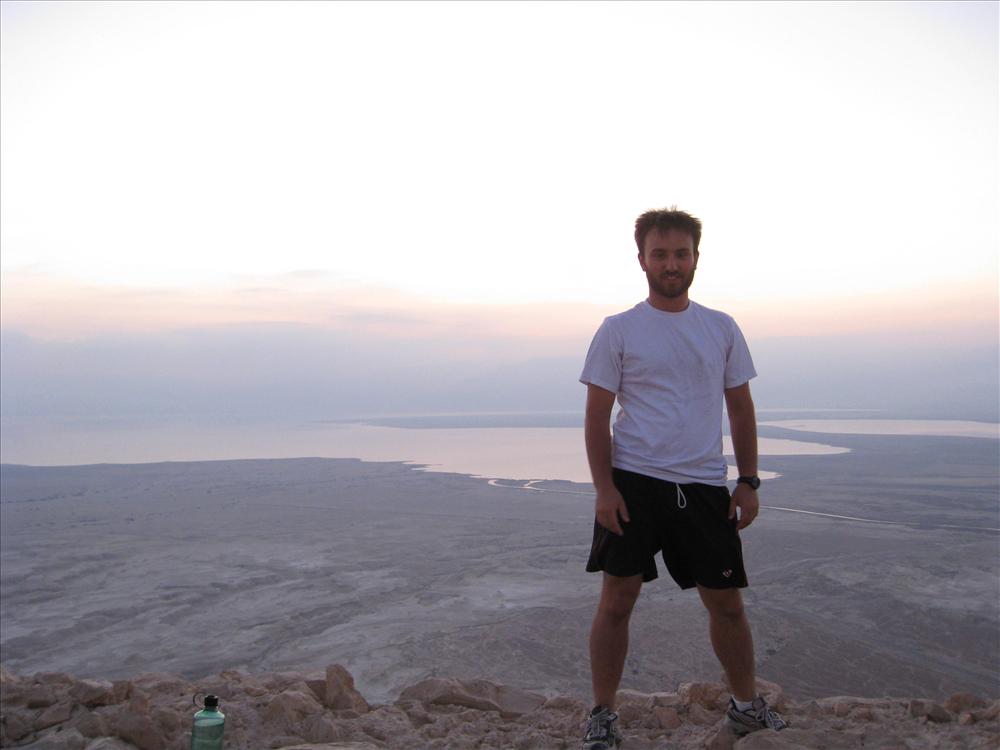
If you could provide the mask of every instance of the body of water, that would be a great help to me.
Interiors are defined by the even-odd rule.
[[[517,426],[511,415],[459,415],[449,418],[409,418],[408,427],[358,422],[317,422],[141,423],[88,421],[55,423],[38,420],[2,420],[1,462],[44,466],[89,464],[305,457],[356,458],[368,461],[405,461],[425,465],[432,471],[463,473],[479,477],[527,480],[551,479],[590,482],[583,444],[582,427]],[[996,438],[997,424],[953,421],[828,419],[824,420],[781,420],[761,425],[834,434],[951,435]],[[767,459],[774,456],[835,455],[850,450],[830,442],[760,437],[761,475],[769,479],[778,475],[768,470]],[[724,453],[733,455],[729,437],[724,437]],[[539,424],[537,417],[523,415],[528,424]],[[468,426],[418,426],[456,424]]]
[[[760,426],[772,426],[801,431],[830,434],[882,435],[940,437],[968,437],[990,439],[1000,439],[1000,424],[996,423],[961,420],[873,419],[811,419],[769,420],[760,422]]]
[[[141,425],[84,423],[59,427],[32,422],[4,424],[2,447],[2,462],[43,466],[116,463],[310,457],[353,458],[369,461],[404,461],[425,465],[431,471],[462,473],[479,477],[530,480],[545,479],[590,482],[581,427],[484,427],[408,428],[358,423],[333,423],[329,422],[208,425],[189,424]],[[761,456],[841,454],[849,449],[812,441],[760,438]],[[731,455],[731,442],[726,436],[723,449]],[[764,478],[777,476],[765,469]]]

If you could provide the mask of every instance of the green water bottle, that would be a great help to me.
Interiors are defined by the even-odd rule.
[[[219,700],[217,696],[209,694],[205,696],[203,709],[194,714],[192,726],[191,743],[191,750],[223,750],[223,737],[225,716],[219,709]],[[194,705],[198,706],[196,694],[193,700]]]

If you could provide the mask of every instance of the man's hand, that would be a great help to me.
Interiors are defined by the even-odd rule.
[[[616,487],[612,486],[604,490],[597,492],[596,501],[596,519],[600,525],[617,535],[622,536],[623,530],[619,520],[626,523],[630,521],[624,499]]]
[[[740,510],[737,531],[741,530],[750,525],[757,516],[759,511],[759,500],[756,491],[744,483],[738,483],[732,494],[728,517],[732,519],[736,517],[737,506]]]

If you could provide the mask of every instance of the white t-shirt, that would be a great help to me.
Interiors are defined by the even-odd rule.
[[[674,482],[725,485],[727,468],[722,452],[723,389],[742,385],[757,375],[745,340],[735,321],[728,315],[691,302],[684,312],[674,313],[657,310],[645,300],[629,310],[606,318],[593,338],[580,379],[616,394],[620,410],[614,422],[612,463],[615,467]]]

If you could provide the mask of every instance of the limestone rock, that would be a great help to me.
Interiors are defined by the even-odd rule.
[[[723,726],[716,731],[707,741],[704,746],[705,750],[733,750],[738,737],[733,733]]]
[[[175,675],[156,673],[146,673],[131,679],[132,690],[151,695],[172,696],[189,700],[193,694],[188,683]]]
[[[143,675],[128,681],[81,680],[57,673],[22,676],[0,670],[2,716],[0,746],[42,750],[188,750],[192,693],[208,689],[220,696],[226,716],[226,750],[546,750],[578,748],[587,706],[579,696],[548,696],[480,680],[429,679],[404,690],[396,703],[370,707],[354,686],[353,679],[345,668],[333,664],[328,670],[253,675],[231,670],[192,683],[171,675]],[[784,698],[780,686],[760,681],[757,689],[782,713],[792,726],[782,732],[761,731],[740,739],[724,728],[721,717],[730,692],[722,683],[686,683],[675,692],[649,693],[623,689],[618,696],[621,727],[632,750],[808,750],[993,750],[1000,746],[1000,700],[989,703],[968,694],[955,694],[943,705],[931,700],[877,699],[840,696],[799,703]]]
[[[165,743],[160,730],[150,716],[141,714],[131,710],[124,710],[118,712],[113,723],[112,730],[118,737],[132,744],[141,750],[165,750]]]
[[[302,737],[291,735],[280,735],[271,738],[271,742],[265,746],[273,749],[284,748],[294,746],[300,746],[306,744]]]
[[[779,732],[764,730],[758,731],[739,739],[734,746],[734,750],[819,750],[820,748],[832,750],[846,750],[856,747],[860,750],[862,745],[854,743],[850,737],[839,736],[831,738],[828,732],[819,733],[789,728]]]
[[[269,702],[264,710],[262,718],[265,722],[272,724],[287,732],[300,734],[297,730],[305,719],[311,716],[322,712],[323,708],[312,694],[296,690],[289,690],[275,695]]]
[[[990,721],[994,721],[1000,718],[1000,700],[997,700],[985,708],[971,712],[977,722]]]
[[[645,710],[639,706],[627,703],[617,707],[616,712],[622,725],[632,725],[642,721],[645,716],[650,715],[650,711]]]
[[[728,700],[729,692],[725,685],[718,683],[693,682],[680,684],[678,691],[682,704],[689,706],[696,705],[709,709],[724,709]]]
[[[70,719],[72,708],[69,703],[58,703],[45,709],[36,716],[33,727],[37,732],[66,722]]]
[[[307,741],[314,743],[330,743],[344,739],[343,732],[340,731],[335,721],[329,715],[313,715],[303,721],[299,731]]]
[[[156,725],[159,727],[165,736],[171,736],[176,734],[188,723],[183,721],[176,711],[172,711],[165,708],[154,708],[151,713],[151,717]]]
[[[874,721],[876,717],[875,712],[871,706],[863,705],[864,704],[853,706],[847,715],[854,719],[861,721]]]
[[[311,673],[303,677],[303,681],[312,692],[320,703],[326,706],[326,687],[327,679],[325,673]]]
[[[765,699],[771,708],[779,712],[785,709],[785,696],[782,688],[777,684],[758,677],[755,681],[757,693]]]
[[[149,713],[151,708],[150,696],[144,693],[140,692],[134,694],[129,700],[127,704],[127,710],[135,714],[140,714],[144,715]]]
[[[122,703],[126,701],[131,697],[132,689],[132,682],[128,680],[119,680],[112,682],[114,694],[114,703]]]
[[[655,725],[656,720],[653,714],[653,710],[655,703],[654,697],[650,694],[626,689],[617,691],[617,712],[623,724],[632,724],[640,722],[646,725]]]
[[[29,686],[23,694],[22,698],[25,705],[29,708],[45,708],[53,705],[58,701],[59,695],[53,686],[49,685],[36,683]]]
[[[659,692],[655,693],[651,693],[655,706],[676,707],[681,706],[683,702],[680,695],[675,692]]]
[[[692,703],[688,708],[688,719],[693,723],[704,726],[710,726],[715,724],[723,718],[723,713],[717,709],[709,709],[698,703]]]
[[[809,701],[807,713],[812,716],[817,716],[824,713],[840,717],[849,717],[862,718],[869,715],[874,716],[877,712],[888,710],[898,702],[886,699],[880,699],[858,698],[846,696],[837,696],[820,699],[816,701]]]
[[[651,710],[655,702],[653,695],[632,690],[626,689],[620,689],[617,694],[617,702],[619,707],[627,705],[633,705],[643,710]]]
[[[953,719],[952,715],[941,705],[932,701],[915,699],[910,701],[908,707],[909,715],[916,718],[925,717],[931,721],[942,723],[951,722]]]
[[[84,737],[77,730],[71,729],[67,731],[49,733],[30,745],[26,746],[26,750],[84,750],[88,743]]]
[[[354,710],[363,713],[369,710],[368,703],[355,688],[353,677],[342,665],[334,664],[326,667],[324,694],[322,699],[327,707],[337,710],[344,709]]]
[[[400,696],[400,700],[418,700],[425,703],[457,705],[480,710],[497,711],[504,718],[514,718],[534,710],[545,702],[544,697],[536,694],[483,680],[463,680],[439,678],[431,678],[405,689]]]
[[[979,709],[984,707],[988,704],[985,700],[971,693],[965,692],[952,694],[944,703],[944,708],[955,715],[975,709]]]
[[[0,694],[2,697],[4,705],[25,705],[30,686],[30,683],[25,679],[4,670],[2,676],[0,676]],[[4,669],[0,666],[0,670]]]
[[[681,720],[677,711],[674,707],[656,705],[652,708],[652,712],[658,724],[661,728],[670,730],[678,728],[681,724]]]
[[[798,707],[798,711],[799,715],[817,718],[823,716],[826,712],[822,706],[815,700],[810,700],[805,704]]]
[[[85,746],[85,750],[135,750],[133,746],[117,738],[105,737],[96,740]]]
[[[32,731],[34,716],[34,712],[14,706],[5,707],[2,716],[3,720],[2,725],[4,744],[8,744],[13,741],[18,741],[28,736]]]
[[[67,687],[71,686],[73,682],[73,678],[69,674],[58,672],[38,672],[31,676],[34,683],[52,686],[57,685]]]
[[[79,680],[74,683],[69,692],[69,696],[78,703],[88,707],[111,705],[117,702],[115,689],[112,682],[105,680]]]
[[[279,750],[382,750],[379,746],[365,742],[333,742],[335,743],[313,744],[300,744],[280,748]]]
[[[362,716],[356,725],[368,738],[381,742],[389,742],[395,739],[411,735],[414,727],[422,727],[435,724],[435,719],[422,704],[410,703],[405,708],[399,704],[392,706],[381,706]]]
[[[84,737],[93,738],[98,738],[108,734],[108,728],[107,723],[101,714],[91,711],[85,710],[79,712],[71,721],[72,726],[80,732]]]

